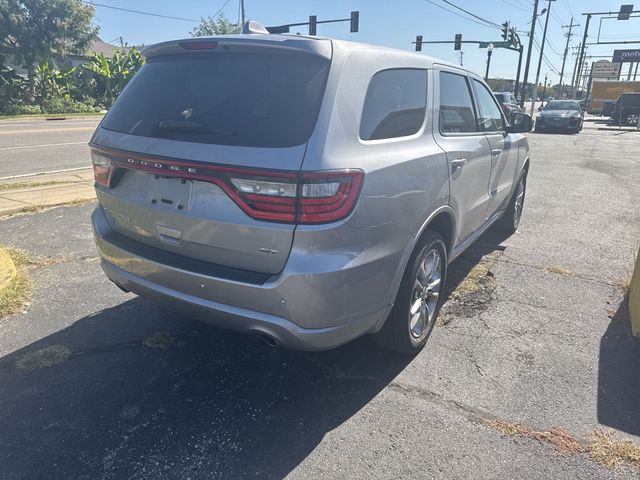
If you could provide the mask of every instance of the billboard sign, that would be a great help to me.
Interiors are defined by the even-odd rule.
[[[640,49],[627,49],[623,50],[614,50],[612,62],[616,63],[637,62],[640,62]]]
[[[606,60],[601,60],[594,63],[593,65],[592,78],[613,78],[617,79],[619,76],[621,64],[619,63],[613,63]]]

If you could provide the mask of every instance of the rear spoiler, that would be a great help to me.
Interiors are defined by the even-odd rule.
[[[331,40],[322,38],[313,38],[273,34],[250,34],[248,35],[224,35],[220,36],[191,38],[159,43],[144,48],[141,53],[145,60],[160,56],[199,52],[247,52],[282,53],[283,49],[290,53],[295,53],[316,55],[331,60],[332,52]]]

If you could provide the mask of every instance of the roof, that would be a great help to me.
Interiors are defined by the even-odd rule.
[[[97,36],[89,45],[86,49],[85,54],[76,54],[71,56],[80,57],[84,57],[89,58],[94,52],[98,54],[103,54],[107,58],[112,58],[115,51],[118,50],[128,52],[132,47],[126,47],[116,46],[109,43],[105,42],[98,37]]]

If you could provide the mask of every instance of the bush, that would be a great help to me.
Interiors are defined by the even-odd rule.
[[[15,104],[9,106],[1,113],[9,115],[18,115],[39,114],[43,113],[39,105],[33,105]]]
[[[100,113],[100,108],[89,104],[76,101],[68,97],[51,97],[42,101],[42,111],[49,114],[70,113]]]

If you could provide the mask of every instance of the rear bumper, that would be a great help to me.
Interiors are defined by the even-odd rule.
[[[364,334],[374,332],[381,328],[391,308],[390,291],[395,280],[403,251],[400,246],[409,240],[403,237],[391,243],[399,248],[383,248],[381,256],[373,253],[364,262],[361,255],[351,258],[343,252],[325,255],[293,249],[283,273],[269,277],[263,282],[246,282],[233,278],[221,278],[153,260],[109,241],[112,230],[102,210],[99,206],[91,216],[97,247],[102,260],[102,268],[110,279],[127,290],[164,305],[170,309],[221,327],[248,333],[266,334],[285,347],[302,350],[330,349],[350,341]]]

